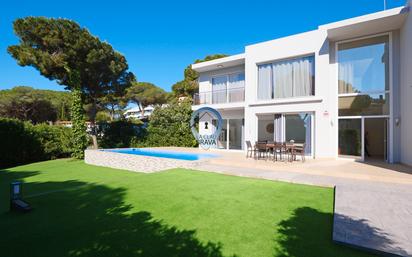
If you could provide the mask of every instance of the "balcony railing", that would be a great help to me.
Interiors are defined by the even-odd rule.
[[[195,105],[204,104],[217,104],[228,103],[243,102],[245,97],[245,91],[244,87],[240,87],[238,88],[233,88],[221,90],[216,90],[196,93],[194,96],[194,103]]]

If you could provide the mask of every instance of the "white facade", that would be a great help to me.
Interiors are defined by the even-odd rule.
[[[126,119],[132,118],[139,119],[149,118],[155,108],[152,106],[148,106],[144,108],[144,113],[142,113],[141,109],[142,108],[138,106],[125,111],[125,113],[124,114]]]
[[[219,110],[225,120],[222,142],[219,148],[244,150],[246,141],[254,142],[268,137],[267,133],[281,134],[283,140],[294,139],[287,134],[292,134],[301,129],[292,129],[293,120],[301,117],[305,131],[300,139],[310,144],[306,152],[314,157],[339,157],[350,151],[349,127],[358,132],[352,135],[357,144],[357,157],[361,159],[368,158],[375,151],[383,154],[387,162],[401,162],[412,165],[412,116],[409,112],[412,108],[412,22],[412,18],[409,14],[410,5],[320,26],[315,30],[274,40],[246,46],[244,53],[224,58],[192,65],[193,69],[199,72],[199,93],[195,98],[194,110],[204,106],[209,106]],[[292,97],[276,97],[278,88],[293,83],[287,80],[283,85],[277,80],[283,61],[292,63],[290,67],[296,67],[293,58],[308,57],[314,64],[314,77],[309,75],[314,82],[314,92]],[[272,63],[269,83],[276,84],[270,88],[272,96],[265,100],[261,97],[264,80],[263,75],[259,75],[259,71],[266,63]],[[374,62],[365,57],[360,61],[356,59],[363,54],[359,51],[377,55],[375,51],[383,51],[382,63],[370,64],[372,71],[359,71],[359,67],[367,66],[366,61]],[[374,114],[370,106],[361,112],[350,114],[355,101],[366,99],[380,108],[382,113]],[[350,66],[338,59],[339,53],[344,59],[349,54],[355,55],[354,64]],[[340,78],[348,74],[353,77],[351,83],[366,87],[359,90]],[[371,92],[374,85],[364,86],[369,83],[384,84],[382,92]],[[284,132],[273,132],[273,126],[282,128]],[[200,129],[204,130],[206,120],[201,120]],[[340,108],[349,104],[349,109],[339,112]],[[207,120],[211,125],[208,129],[213,130],[213,121]],[[294,85],[302,80],[293,78]],[[302,72],[302,68],[296,68],[296,72],[291,74]],[[371,46],[370,49],[362,50],[364,46]],[[278,117],[281,123],[272,122]],[[366,74],[364,79],[357,73]],[[338,90],[353,90],[344,93]],[[384,67],[383,74],[377,74]],[[302,89],[298,84],[296,92]],[[243,77],[245,82],[239,82]]]

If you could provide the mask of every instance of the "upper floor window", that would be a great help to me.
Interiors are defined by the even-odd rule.
[[[307,57],[298,58],[266,64],[258,65],[258,82],[257,95],[259,100],[264,100],[282,98],[305,96],[310,96],[315,94],[315,79],[314,56]]]
[[[390,92],[389,83],[389,36],[385,35],[348,42],[338,44],[338,70],[339,116],[376,115],[389,115],[389,109]]]
[[[212,103],[216,103],[235,102],[244,101],[244,91],[245,79],[245,75],[242,71],[242,73],[236,73],[214,77],[212,79]]]
[[[366,93],[375,93],[389,91],[389,37],[386,35],[344,43],[338,44],[338,74],[339,94]]]

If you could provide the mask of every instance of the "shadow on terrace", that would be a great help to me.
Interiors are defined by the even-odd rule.
[[[347,246],[335,243],[332,240],[333,215],[329,213],[324,213],[309,207],[295,209],[291,218],[280,222],[278,231],[276,252],[281,256],[310,257],[321,257],[371,256],[376,256],[371,253],[363,252],[356,249],[348,248]],[[392,241],[380,230],[370,226],[364,220],[355,220],[345,217],[345,222],[355,223],[355,227],[363,228],[372,237],[379,241],[382,247],[390,247]]]

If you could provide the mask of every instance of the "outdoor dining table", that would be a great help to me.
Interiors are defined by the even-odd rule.
[[[277,156],[276,151],[279,150],[280,150],[280,159],[282,159],[282,152],[283,148],[285,150],[284,153],[286,153],[288,158],[288,161],[292,162],[294,160],[295,150],[295,144],[293,143],[267,143],[266,145],[267,149],[272,151],[274,154],[274,160],[277,160]],[[289,155],[290,153],[290,157]]]

